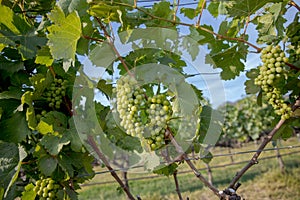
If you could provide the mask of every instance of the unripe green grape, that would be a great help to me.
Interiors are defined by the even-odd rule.
[[[42,196],[43,192],[41,189],[37,192],[37,195]]]
[[[277,73],[281,73],[282,71],[282,67],[276,67],[276,71]]]
[[[48,190],[52,190],[53,188],[53,184],[49,183],[47,186],[47,188]]]
[[[157,145],[154,143],[153,143],[150,145],[152,150],[153,150],[157,148]]]

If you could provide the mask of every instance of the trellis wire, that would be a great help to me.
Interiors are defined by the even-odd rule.
[[[107,170],[103,171],[95,172],[95,175],[107,174],[107,173],[123,171],[127,171],[131,169],[143,168],[145,166],[143,165],[137,165],[139,166],[135,166],[128,168],[120,168],[112,170]],[[246,151],[236,152],[222,154],[218,154],[212,155],[215,157],[225,157],[237,155],[246,154],[250,153],[259,152],[258,150],[250,150]],[[262,152],[279,150],[284,149],[295,149],[300,148],[300,145],[288,145],[290,146],[277,147],[273,148],[269,148],[262,150]],[[227,164],[212,166],[210,168],[218,168],[225,167],[245,163],[250,161],[246,160],[245,161],[241,161]],[[276,155],[272,156],[267,156],[259,159],[262,160],[273,158],[278,156]],[[289,155],[295,153],[300,153],[300,151],[295,151],[289,153],[281,154],[281,156]],[[198,160],[202,158],[198,157],[192,157],[188,159],[191,160]],[[184,173],[191,172],[189,169],[188,171],[183,171],[177,173],[179,174]],[[206,168],[201,168],[198,170],[206,170]],[[92,174],[87,174],[85,175],[81,175],[84,176],[89,176]]]
[[[224,164],[220,165],[210,166],[211,169],[222,168],[237,165],[249,162],[248,160],[243,160],[245,161],[241,161],[232,163]],[[130,178],[126,180],[128,181],[141,180],[159,178],[163,178],[163,176],[159,175],[152,175],[150,176],[146,176],[134,178]],[[104,182],[99,182],[82,184],[81,186],[88,187],[86,186],[100,185],[116,183],[115,181],[106,181]],[[294,152],[285,153],[281,154],[281,156],[285,156],[289,155],[296,154],[300,153],[300,151],[292,151]],[[267,156],[259,159],[262,160],[266,160],[278,157],[277,155],[273,155],[271,156]],[[184,171],[178,171],[177,174],[181,174],[192,173],[192,171],[190,170],[186,170]],[[98,173],[96,171],[96,174],[101,174],[108,173],[111,171],[105,171]],[[204,171],[208,169],[204,167],[197,170],[202,171]],[[117,170],[120,171],[122,170]]]

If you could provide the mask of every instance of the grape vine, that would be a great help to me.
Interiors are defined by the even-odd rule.
[[[179,1],[146,1],[130,0],[97,1],[36,0],[28,1],[1,0],[0,5],[0,117],[0,177],[6,177],[0,180],[0,199],[78,199],[80,184],[94,177],[93,165],[96,159],[103,163],[131,200],[135,197],[114,171],[109,160],[126,152],[132,165],[137,164],[136,157],[155,160],[146,164],[153,172],[174,177],[179,199],[184,198],[180,192],[176,174],[179,164],[187,164],[197,178],[221,199],[239,198],[237,191],[239,179],[255,164],[266,145],[274,138],[290,138],[291,126],[299,125],[300,89],[300,40],[299,5],[293,0],[279,1],[273,0],[201,1],[189,3]],[[215,144],[222,130],[225,136],[245,141],[245,137],[257,138],[262,129],[269,129],[276,124],[249,162],[232,180],[224,191],[220,190],[206,180],[189,159],[189,153],[210,155],[207,151],[208,147]],[[222,119],[216,110],[212,109],[206,96],[213,92],[221,99],[222,89],[218,88],[214,92],[215,78],[203,78],[213,75],[223,80],[231,80],[246,72],[247,80],[245,84],[246,93],[255,95],[249,99],[245,98],[234,105],[226,106],[235,114],[228,114],[225,108],[226,122],[222,129]],[[252,55],[261,53],[261,66],[246,66]],[[220,70],[213,73],[203,70],[207,66]],[[99,72],[99,67],[105,68],[104,75]],[[255,109],[254,103],[261,105],[262,109]],[[104,104],[105,97],[112,105]],[[101,98],[95,94],[97,90],[102,94]],[[192,74],[193,66],[198,72]],[[203,156],[203,161],[211,160]],[[271,110],[278,116],[273,117]],[[248,123],[239,123],[248,119]],[[191,84],[195,79],[198,84]]]

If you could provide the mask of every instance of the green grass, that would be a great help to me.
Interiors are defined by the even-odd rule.
[[[273,200],[298,200],[300,196],[300,154],[294,154],[283,157],[286,172],[282,173],[278,167],[278,163],[276,158],[265,160],[261,160],[258,164],[254,166],[244,175],[240,181],[242,184],[237,193],[246,199]],[[175,189],[174,181],[172,176],[168,177],[161,176],[157,178],[130,181],[130,189],[134,195],[140,195],[143,200],[167,200],[178,199]],[[203,184],[195,177],[193,173],[186,173],[182,174],[178,174],[180,189],[184,198],[207,200],[212,200],[217,199],[211,191],[203,186]],[[102,185],[86,186],[80,191],[79,200],[104,200],[116,199],[125,200],[126,196],[122,191],[118,190],[118,185],[115,183]],[[241,169],[246,163],[227,167],[213,169],[214,184],[220,189],[225,189],[228,185],[235,173]],[[215,157],[210,164],[213,166],[230,163],[231,161],[229,157]],[[94,183],[114,180],[109,174],[102,174],[97,176],[89,183]],[[235,155],[233,158],[235,162],[244,161],[250,158],[252,154]],[[251,150],[258,148],[253,144],[232,151],[236,152]],[[283,142],[282,146],[291,145],[299,145],[299,142],[294,138],[286,142]],[[153,176],[153,174],[129,174],[129,179],[143,176]],[[216,148],[213,152],[217,154],[220,153],[228,153],[225,149]],[[261,158],[275,154],[274,151],[263,152]],[[205,167],[201,161],[196,161],[195,164],[199,169]],[[187,171],[188,167],[184,164],[182,164],[179,171]],[[286,153],[297,150],[285,149],[279,152]],[[207,172],[201,171],[205,177]],[[268,148],[273,148],[269,144]]]

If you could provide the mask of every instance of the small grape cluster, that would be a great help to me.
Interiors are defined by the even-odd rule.
[[[159,148],[164,145],[164,133],[167,126],[167,123],[172,113],[171,103],[164,94],[157,94],[150,97],[145,95],[145,91],[142,87],[138,86],[137,81],[133,77],[125,76],[120,78],[117,82],[116,88],[113,90],[116,94],[117,102],[117,110],[119,114],[121,120],[120,125],[126,129],[126,133],[132,136],[146,139],[152,150],[155,150]]]
[[[286,119],[290,118],[292,113],[291,109],[284,101],[282,96],[282,92],[280,89],[280,85],[285,81],[286,77],[286,73],[284,69],[285,62],[287,62],[287,58],[286,58],[284,53],[279,46],[270,46],[270,45],[262,50],[261,60],[262,58],[263,65],[259,67],[259,74],[255,80],[255,84],[261,87],[266,94],[267,99],[270,104],[274,109],[276,114],[281,116],[282,119]],[[279,84],[279,87],[276,85]]]
[[[48,200],[57,199],[57,192],[60,187],[58,184],[56,184],[54,180],[50,178],[42,178],[38,180],[37,179],[34,189],[33,189],[36,194],[40,197],[39,199],[43,200]]]
[[[52,83],[51,83],[50,87],[47,91],[46,94],[47,100],[49,103],[49,107],[53,108],[60,109],[61,103],[63,102],[63,98],[66,94],[66,86],[68,82],[69,81],[58,78],[54,78],[54,82]]]
[[[37,114],[36,117],[37,121],[40,121],[41,118],[46,116],[47,112],[46,110],[42,110],[41,114]]]

